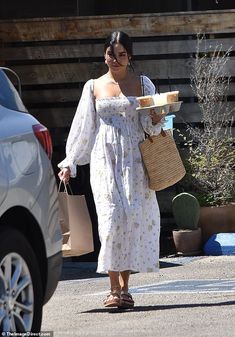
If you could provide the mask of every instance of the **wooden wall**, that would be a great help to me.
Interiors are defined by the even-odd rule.
[[[212,46],[218,43],[222,43],[224,51],[234,46],[235,38],[235,10],[220,11],[194,12],[168,14],[148,14],[109,16],[28,19],[22,20],[0,21],[0,59],[5,61],[5,64],[15,70],[21,78],[24,102],[30,111],[43,123],[50,128],[54,142],[55,152],[60,151],[63,146],[85,81],[101,75],[106,69],[103,60],[103,46],[104,38],[113,30],[123,30],[132,36],[134,41],[135,67],[136,72],[148,75],[159,87],[160,91],[175,90],[180,90],[180,98],[184,103],[175,120],[175,125],[186,122],[199,123],[201,117],[190,86],[190,76],[196,44],[196,33],[206,33],[208,38],[207,45]],[[233,80],[235,76],[235,59],[233,50],[228,66],[228,72]],[[235,85],[232,81],[230,88],[230,99],[234,105],[235,93]]]
[[[190,76],[196,45],[196,33],[205,33],[208,39],[207,46],[213,46],[217,43],[221,43],[224,51],[235,45],[235,10],[225,10],[223,11],[189,12],[172,13],[102,16],[55,18],[48,18],[0,21],[0,59],[4,60],[6,65],[15,70],[19,75],[22,81],[23,99],[30,112],[49,128],[53,137],[54,149],[53,163],[56,171],[56,165],[64,156],[64,147],[71,122],[85,81],[99,76],[106,70],[103,55],[103,44],[105,37],[113,30],[123,30],[133,37],[135,60],[134,64],[136,73],[143,73],[150,77],[159,88],[161,92],[172,90],[180,90],[180,100],[184,101],[181,111],[176,114],[175,127],[183,129],[186,122],[200,123],[201,117],[196,101],[190,86]],[[235,55],[233,50],[228,65],[228,73],[232,78],[229,95],[230,103],[235,106]],[[169,211],[171,199],[175,192],[173,188],[159,194],[160,203],[163,211]]]
[[[103,40],[111,31],[122,29],[133,37],[134,42],[135,66],[135,72],[148,75],[159,87],[160,91],[173,90],[180,90],[180,99],[184,101],[182,109],[175,119],[175,124],[186,122],[200,122],[201,117],[190,86],[190,75],[196,43],[196,33],[201,32],[206,33],[208,37],[208,47],[220,42],[225,50],[234,45],[235,39],[235,10],[222,11],[194,12],[171,14],[149,14],[110,16],[58,18],[0,21],[0,59],[5,60],[5,64],[15,70],[19,75],[22,81],[24,102],[31,112],[43,123],[49,127],[53,136],[55,149],[64,145],[65,139],[79,99],[84,82],[91,78],[99,77],[106,69],[103,60]],[[228,67],[229,76],[235,77],[235,63],[234,52],[232,52]],[[235,84],[231,83],[230,99],[234,100],[235,94]]]
[[[126,0],[113,1],[107,0],[49,0],[34,1],[32,4],[32,0],[22,0],[18,1],[0,0],[0,19],[15,19],[47,17],[57,17],[80,16],[125,14],[150,13],[161,13],[166,12],[171,13],[183,11],[196,11],[217,10],[234,9],[235,7],[234,0],[166,0],[162,1],[150,0],[134,0],[136,1]]]

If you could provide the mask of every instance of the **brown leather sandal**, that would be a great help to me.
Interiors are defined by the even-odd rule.
[[[109,292],[111,293],[107,295],[107,296],[103,301],[104,306],[107,307],[119,307],[120,305],[121,300],[120,299],[120,294],[116,292]]]
[[[119,308],[133,308],[134,306],[134,301],[131,294],[129,293],[121,293],[120,300],[121,304],[120,302]]]

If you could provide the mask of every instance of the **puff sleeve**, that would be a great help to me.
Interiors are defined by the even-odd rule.
[[[83,88],[82,94],[74,117],[72,123],[66,144],[66,158],[61,162],[58,165],[59,168],[69,167],[71,172],[71,176],[74,177],[76,176],[76,165],[84,165],[90,163],[90,156],[92,148],[94,143],[96,131],[96,117],[95,102],[93,94],[93,80],[88,80],[85,84]]]
[[[161,130],[164,125],[164,117],[161,121],[161,122],[155,125],[152,124],[152,120],[150,116],[149,115],[149,110],[140,110],[139,113],[140,122],[145,132],[150,135],[156,135],[160,134]],[[146,76],[142,76],[143,90],[144,95],[154,95],[156,91],[156,89],[152,81]]]

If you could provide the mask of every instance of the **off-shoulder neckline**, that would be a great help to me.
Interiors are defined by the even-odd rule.
[[[95,98],[95,101],[99,101],[113,99],[122,99],[135,98],[139,96],[130,95],[128,96],[115,96],[100,98]],[[87,81],[89,82],[92,92],[94,89],[94,83],[95,79],[91,79]],[[142,78],[145,86],[145,83],[148,78],[146,75],[140,75]]]
[[[134,95],[130,96],[114,96],[99,98],[95,98],[96,101],[111,100],[116,99],[121,100],[119,99],[124,99],[135,98],[135,100],[137,96],[133,96]]]

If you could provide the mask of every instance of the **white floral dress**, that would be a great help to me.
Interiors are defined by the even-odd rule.
[[[99,235],[101,243],[101,249],[99,254],[97,272],[106,274],[108,270],[117,271],[131,270],[141,272],[148,272],[159,271],[159,248],[160,214],[155,192],[148,188],[148,179],[144,169],[138,144],[144,139],[144,130],[150,134],[159,134],[162,125],[153,126],[150,118],[145,111],[140,113],[135,109],[138,105],[135,97],[114,97],[95,100],[93,94],[93,80],[89,80],[85,84],[79,104],[71,127],[66,146],[66,158],[57,166],[62,167],[70,167],[72,177],[76,175],[76,165],[82,165],[90,163],[90,169],[91,185],[95,202],[99,226]],[[148,77],[142,76],[145,95],[155,94],[155,87]]]

